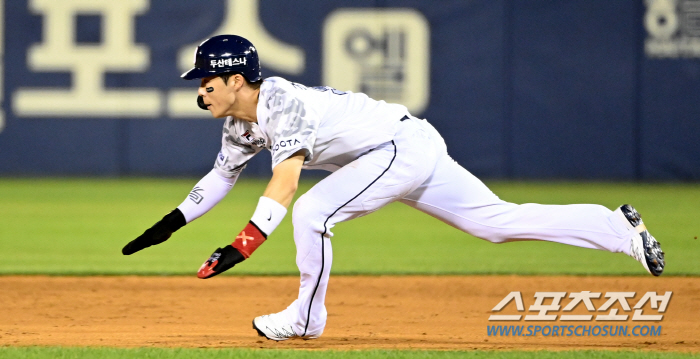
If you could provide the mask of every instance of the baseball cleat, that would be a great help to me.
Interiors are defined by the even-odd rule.
[[[277,314],[263,315],[255,318],[253,321],[253,327],[257,332],[259,336],[263,336],[271,340],[280,341],[298,337],[298,336],[294,331],[291,325],[282,323],[279,313]]]
[[[632,239],[630,248],[631,256],[641,263],[648,272],[655,276],[661,275],[665,266],[664,253],[661,249],[660,244],[649,232],[643,222],[640,215],[631,205],[625,204],[618,208],[615,212],[623,218],[628,228],[636,232]]]
[[[270,340],[281,341],[294,338],[309,339],[314,339],[319,337],[317,336],[301,336],[295,333],[292,326],[284,322],[280,313],[275,313],[277,314],[264,315],[257,317],[253,321],[253,327],[257,332],[259,336],[265,337]]]

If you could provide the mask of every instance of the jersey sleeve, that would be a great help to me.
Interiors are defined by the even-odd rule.
[[[264,93],[265,105],[269,111],[269,118],[265,128],[271,141],[270,150],[272,157],[272,168],[300,150],[305,152],[305,163],[311,160],[320,120],[315,114],[310,111],[299,92],[303,91],[290,86],[273,86]]]
[[[222,146],[220,151],[217,156],[214,166],[214,171],[222,177],[231,178],[237,177],[246,166],[247,162],[256,154],[260,151],[261,148],[244,143],[239,139],[233,118],[229,117],[224,124],[222,135]]]

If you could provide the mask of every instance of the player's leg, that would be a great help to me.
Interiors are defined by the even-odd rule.
[[[377,148],[326,177],[296,201],[293,211],[294,238],[297,249],[296,261],[301,275],[299,297],[285,310],[256,321],[260,323],[285,323],[295,335],[310,338],[318,337],[322,333],[326,323],[325,298],[332,261],[331,238],[334,225],[375,211],[415,190],[432,172],[439,150],[430,145],[425,147],[415,146],[416,141],[431,137],[415,123],[402,123],[402,129],[393,141]],[[286,339],[285,333],[280,331],[280,335],[272,338],[265,333],[268,338],[278,340]]]
[[[523,204],[518,205],[501,200],[477,178],[446,155],[440,158],[432,176],[415,191],[404,198],[402,202],[433,216],[463,231],[483,239],[496,243],[524,240],[541,240],[567,244],[587,248],[603,249],[613,252],[622,252],[630,254],[630,241],[633,235],[617,214],[603,206],[591,204],[559,205]]]

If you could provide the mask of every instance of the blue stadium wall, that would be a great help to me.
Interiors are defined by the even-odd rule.
[[[150,0],[3,0],[2,9],[0,148],[0,176],[201,176],[210,170],[220,146],[221,119],[211,119],[195,105],[197,83],[179,79],[196,44],[215,33],[234,31],[252,39],[261,52],[264,77],[279,76],[309,85],[327,84],[406,104],[415,114],[428,119],[444,135],[451,155],[474,174],[486,178],[543,179],[700,180],[700,1],[694,0],[530,0],[452,0],[422,1],[412,0],[294,1],[222,0],[216,1]],[[248,175],[269,176],[269,153],[260,153],[245,171]]]

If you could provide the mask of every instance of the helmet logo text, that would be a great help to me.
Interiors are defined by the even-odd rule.
[[[213,69],[219,67],[226,67],[231,66],[246,65],[246,61],[247,61],[245,57],[241,57],[239,58],[230,58],[214,60],[210,60],[210,67]]]

